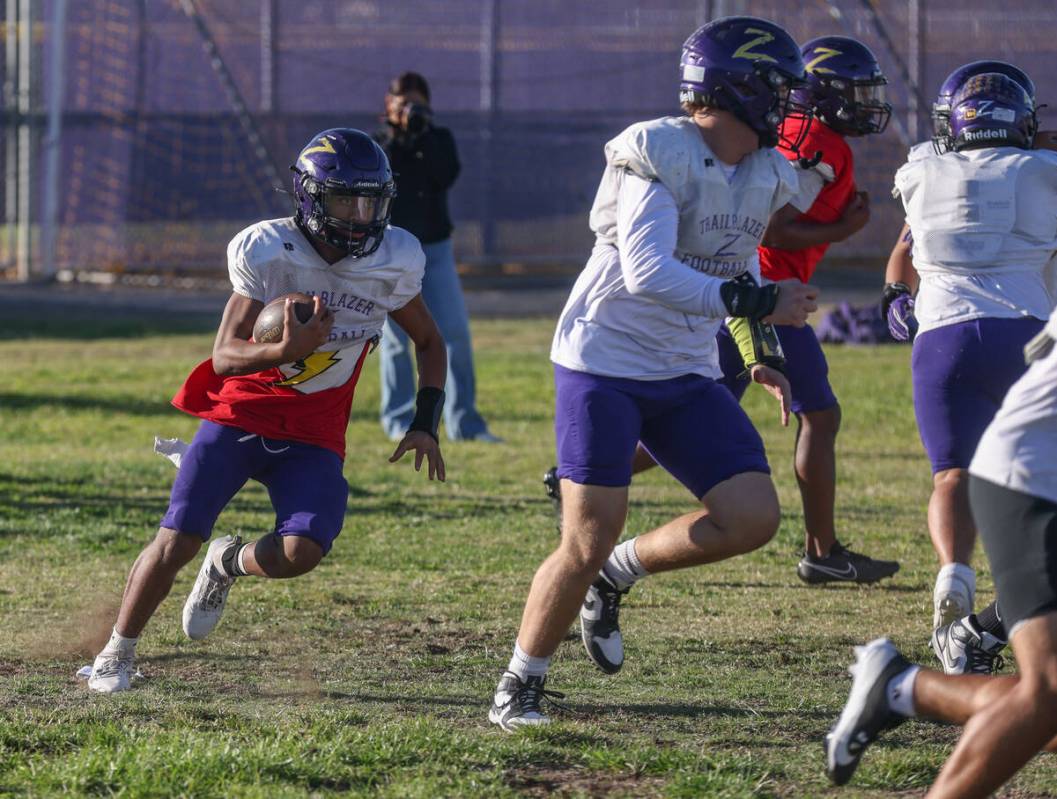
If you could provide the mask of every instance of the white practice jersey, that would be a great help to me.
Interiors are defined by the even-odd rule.
[[[970,467],[972,475],[1020,492],[1057,502],[1057,346],[1047,356],[1031,364],[1027,371],[1009,390],[1001,407],[982,437]],[[1057,313],[1050,317],[1046,329],[1049,335],[1057,339]]]
[[[1051,305],[1043,271],[1057,249],[1057,153],[1005,147],[991,147],[963,152],[950,152],[940,155],[919,153],[900,168],[895,177],[895,194],[901,197],[913,238],[913,262],[921,280],[914,310],[922,332],[946,325],[984,317],[1003,318],[1033,317],[1047,320]]]
[[[648,380],[666,379],[691,373],[719,377],[715,335],[726,313],[718,289],[723,282],[749,271],[759,280],[758,247],[771,214],[796,198],[800,188],[795,170],[781,154],[771,149],[758,150],[743,158],[729,178],[691,118],[668,117],[632,125],[605,146],[606,166],[590,215],[590,225],[596,236],[595,247],[562,312],[552,344],[551,361],[570,369],[601,375]]]
[[[309,358],[315,363],[293,363],[280,366],[290,385],[306,394],[346,384],[355,369],[365,346],[380,334],[387,315],[403,307],[421,291],[425,257],[417,238],[402,228],[387,227],[380,247],[369,256],[359,258],[347,257],[331,265],[323,260],[290,217],[259,222],[243,230],[232,239],[227,251],[229,275],[234,292],[266,304],[277,297],[297,291],[319,297],[335,317],[329,341]]]

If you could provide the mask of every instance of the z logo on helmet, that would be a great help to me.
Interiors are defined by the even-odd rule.
[[[833,57],[841,55],[840,51],[831,48],[823,47],[818,47],[813,50],[818,55],[805,65],[806,72],[829,73],[831,74],[835,71],[826,67],[820,67],[816,68],[818,64]]]
[[[300,155],[299,160],[303,162],[307,169],[311,163],[306,160],[308,155],[313,153],[320,152],[335,154],[335,150],[330,140],[326,137],[320,137],[318,146],[306,148]]]
[[[745,28],[747,34],[758,34],[760,35],[748,41],[736,50],[733,54],[732,58],[741,58],[755,61],[760,60],[774,63],[778,63],[776,58],[764,53],[752,52],[752,48],[771,42],[776,37],[771,33],[760,29],[752,28]]]

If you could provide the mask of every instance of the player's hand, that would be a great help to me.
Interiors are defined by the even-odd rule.
[[[328,341],[334,322],[334,315],[323,303],[319,296],[314,296],[313,301],[313,316],[303,324],[298,321],[294,312],[293,301],[287,298],[284,307],[284,325],[282,343],[285,362],[299,361],[322,347]]]
[[[868,222],[870,218],[870,204],[868,192],[863,191],[855,193],[840,219],[844,232],[844,237],[847,238],[862,229]]]
[[[891,301],[887,309],[886,319],[889,331],[893,339],[902,342],[913,341],[918,331],[918,322],[914,312],[915,300],[910,294],[901,294]]]
[[[753,381],[761,385],[779,401],[781,410],[781,420],[783,425],[788,427],[791,401],[791,389],[788,380],[782,373],[775,369],[761,364],[756,364],[751,369],[750,375]]]
[[[411,450],[415,450],[415,471],[421,471],[423,459],[427,459],[429,480],[445,481],[445,466],[438,442],[426,432],[418,430],[413,430],[407,432],[388,461],[394,463],[402,458],[405,453]]]
[[[817,300],[819,292],[817,288],[793,278],[778,282],[778,298],[773,312],[761,321],[777,325],[791,325],[802,328],[806,323],[808,315],[818,309]]]

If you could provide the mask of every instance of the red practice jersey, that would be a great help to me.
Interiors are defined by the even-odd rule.
[[[820,223],[831,223],[838,220],[850,203],[855,193],[853,154],[844,137],[818,120],[814,120],[800,149],[804,157],[811,158],[819,151],[823,157],[815,168],[826,182],[808,211],[798,219]],[[828,242],[799,250],[789,250],[760,246],[759,251],[762,276],[774,281],[795,278],[807,283],[810,279],[817,265],[829,247]],[[805,122],[801,117],[788,117],[783,124],[785,135],[794,142]],[[789,160],[797,160],[797,154],[784,147],[778,147]]]
[[[326,264],[290,218],[258,223],[239,234],[228,247],[229,272],[234,292],[264,303],[296,290],[320,298],[336,319],[329,339],[322,347],[301,360],[249,375],[218,377],[210,359],[194,369],[172,401],[177,408],[196,416],[273,439],[290,440],[324,447],[344,458],[347,426],[355,387],[372,343],[380,334],[387,314],[402,307],[420,292],[425,258],[418,241],[402,228],[387,228],[381,245],[372,255]]]

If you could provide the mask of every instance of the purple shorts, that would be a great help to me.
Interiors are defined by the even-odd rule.
[[[920,436],[932,466],[933,473],[954,468],[968,468],[982,434],[998,410],[1007,391],[1026,369],[1023,352],[1024,345],[1043,328],[1045,322],[1032,318],[981,318],[932,329],[915,337],[912,353],[913,400]]]
[[[208,540],[221,511],[249,479],[255,479],[266,487],[276,514],[274,534],[306,537],[316,542],[326,554],[342,528],[349,488],[342,474],[342,461],[336,453],[314,445],[263,438],[240,429],[203,421],[183,459],[172,489],[170,505],[159,526]]]
[[[828,380],[828,365],[821,346],[813,329],[808,324],[801,328],[793,326],[775,326],[786,358],[786,374],[790,383],[792,397],[791,410],[796,414],[830,409],[838,404]],[[733,394],[740,401],[751,381],[748,376],[738,377],[746,371],[737,346],[725,325],[720,328],[717,338],[720,365],[723,375],[722,382]]]
[[[762,440],[738,403],[719,382],[694,374],[666,380],[648,381],[600,376],[555,366],[556,400],[555,426],[558,457],[558,475],[580,484],[620,487],[630,485],[634,451],[639,440],[657,462],[701,500],[718,483],[745,472],[770,473]]]

